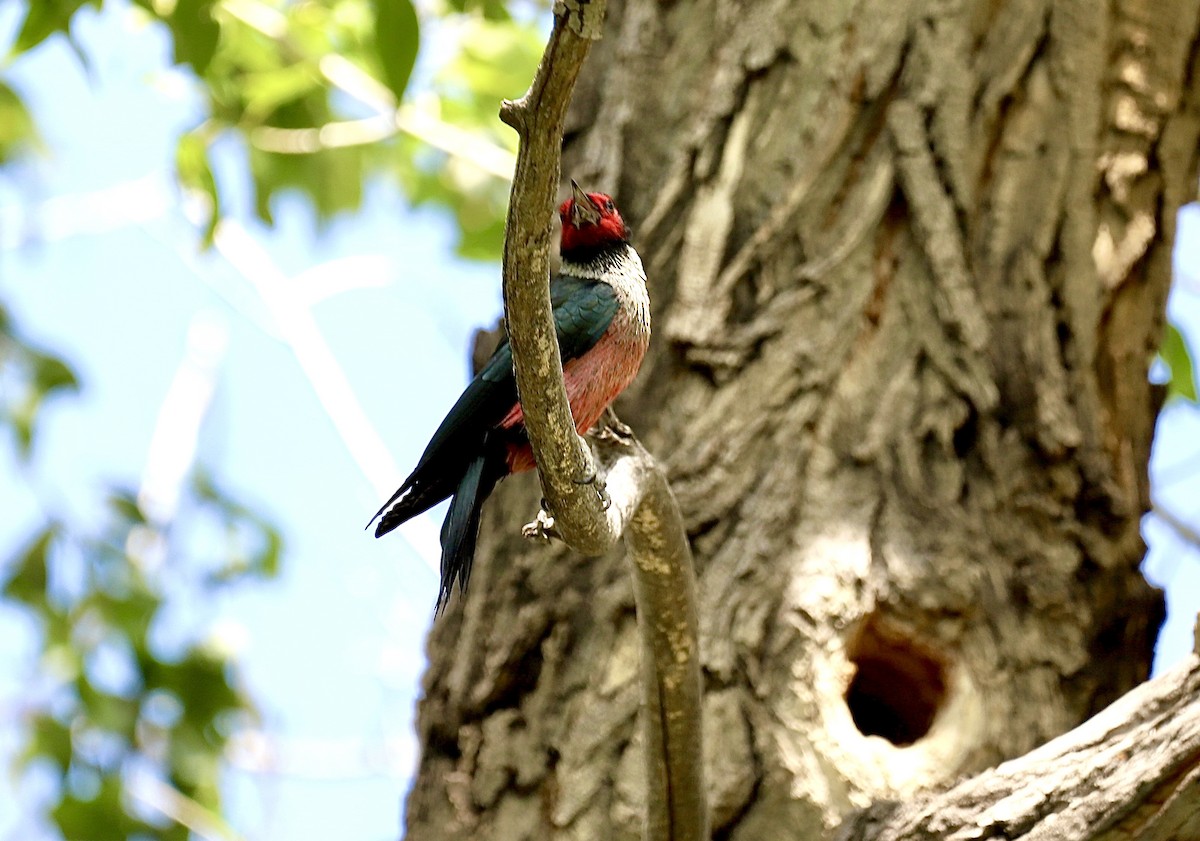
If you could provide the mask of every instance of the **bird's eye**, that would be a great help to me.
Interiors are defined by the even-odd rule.
[[[608,199],[605,203],[605,211],[611,212],[616,208],[612,199]]]

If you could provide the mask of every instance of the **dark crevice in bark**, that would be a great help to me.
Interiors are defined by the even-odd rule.
[[[540,678],[543,664],[542,648],[540,643],[529,648],[516,660],[505,663],[503,673],[505,677],[497,681],[478,713],[478,718],[484,718],[503,709],[518,708],[523,697],[533,692]]]
[[[422,740],[423,748],[429,758],[436,756],[456,763],[463,756],[458,738],[457,728],[450,730],[444,727],[435,725],[424,732]]]
[[[952,432],[952,446],[954,454],[961,460],[966,460],[974,451],[977,444],[979,429],[979,413],[972,407],[968,412],[966,420]]]
[[[969,248],[983,274],[997,270],[997,266],[989,266],[986,251],[989,245],[996,214],[1006,212],[1010,208],[990,206],[996,178],[1002,163],[1008,163],[1006,144],[1011,142],[1010,132],[1015,133],[1014,121],[1019,117],[1026,103],[1028,89],[1032,73],[1044,62],[1052,44],[1045,20],[1029,59],[1025,63],[1011,88],[1005,92],[997,104],[995,116],[980,115],[981,104],[977,96],[972,109],[973,118],[977,125],[983,117],[983,135],[987,143],[987,149],[982,158],[982,165],[976,195],[977,206],[972,220],[968,220]],[[1015,252],[1001,255],[1003,277],[1010,278],[1020,255]],[[1044,264],[1052,266],[1056,264],[1053,257],[1048,257]],[[1056,248],[1059,235],[1057,231],[1051,240]],[[1023,242],[1021,249],[1029,249],[1031,244]],[[1061,310],[1055,306],[1055,312],[1061,315]],[[1060,329],[1064,322],[1059,318]],[[1060,215],[1058,227],[1062,224]]]

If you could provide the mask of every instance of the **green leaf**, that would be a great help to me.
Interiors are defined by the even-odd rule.
[[[464,258],[478,260],[496,260],[503,250],[504,232],[504,218],[497,216],[492,216],[483,225],[461,225],[461,237],[456,247],[457,253]]]
[[[510,15],[507,8],[502,0],[449,0],[448,5],[449,10],[459,13],[463,13],[475,11],[481,12],[486,19],[500,21],[509,19]]]
[[[1170,370],[1171,376],[1168,382],[1168,398],[1181,398],[1194,403],[1197,402],[1197,386],[1191,352],[1183,335],[1173,324],[1167,323],[1164,338],[1159,353],[1160,357]]]
[[[192,478],[192,490],[200,500],[207,502],[220,502],[223,498],[221,492],[217,487],[209,471],[200,466],[195,472]]]
[[[123,635],[135,649],[144,646],[151,624],[162,604],[161,600],[148,590],[142,587],[131,587],[127,593],[116,596],[97,590],[85,602],[97,609],[106,621]]]
[[[46,528],[21,555],[12,574],[5,583],[2,592],[5,597],[21,602],[35,609],[45,604],[48,579],[47,570],[47,558],[49,546],[54,536],[54,528]]]
[[[224,527],[226,537],[224,557],[226,562],[206,578],[208,584],[215,585],[227,584],[247,577],[272,578],[278,574],[283,545],[282,535],[269,521],[219,488],[207,472],[200,468],[192,478],[192,487],[198,501],[211,508]]]
[[[57,390],[77,390],[79,383],[71,368],[61,359],[47,354],[39,353],[33,358],[34,372],[34,382],[37,389],[43,396]]]
[[[259,523],[266,537],[264,549],[256,556],[254,565],[259,574],[265,577],[274,577],[278,575],[283,545],[283,539],[279,531],[271,527],[264,522]]]
[[[153,670],[145,675],[147,689],[161,689],[175,696],[180,702],[183,714],[182,719],[198,732],[208,734],[221,714],[247,709],[246,703],[229,682],[228,673],[229,663],[216,653],[205,648],[193,647],[180,662],[157,664]]]
[[[243,94],[245,101],[246,116],[257,123],[272,115],[282,105],[299,100],[317,91],[321,85],[321,77],[314,63],[298,63],[290,65],[246,74],[243,79]]]
[[[45,758],[54,763],[61,774],[66,774],[72,759],[72,745],[70,728],[48,714],[39,714],[33,719],[31,739],[22,761],[30,761],[39,757]]]
[[[136,491],[126,489],[113,489],[110,493],[108,500],[109,505],[122,521],[128,525],[138,525],[146,523],[145,516],[138,503]]]
[[[178,0],[168,22],[174,36],[175,52],[175,63],[189,63],[198,75],[204,75],[216,51],[221,28],[212,15],[213,0]]]
[[[375,17],[375,42],[377,55],[383,71],[383,80],[392,92],[397,102],[401,102],[416,59],[419,42],[419,23],[413,4],[408,0],[372,0]]]
[[[357,209],[361,205],[364,173],[362,149],[356,147],[326,149],[304,155],[283,155],[252,149],[250,158],[255,180],[255,207],[260,218],[268,224],[274,224],[271,204],[274,196],[288,188],[300,190],[310,198],[320,220],[327,220],[339,212]]]
[[[0,164],[10,160],[26,149],[35,146],[40,142],[33,119],[20,96],[13,88],[0,81]]]
[[[495,98],[514,98],[526,91],[544,47],[544,38],[534,25],[514,22],[473,19],[462,28],[460,53],[439,74],[439,80],[447,89],[464,85],[476,104],[491,103],[484,113],[489,123],[497,123]]]
[[[4,387],[0,388],[0,425],[8,424],[16,438],[20,457],[26,458],[31,454],[39,413],[46,398],[58,391],[78,388],[77,379],[67,364],[60,358],[32,347],[8,323],[0,312],[0,362],[6,366]]]
[[[220,194],[209,161],[207,144],[197,133],[193,132],[182,135],[176,148],[176,171],[178,179],[185,189],[191,190],[206,197],[207,201],[204,241],[206,245],[211,245],[221,210]]]
[[[167,763],[171,780],[175,787],[207,807],[214,808],[219,805],[219,751],[223,740],[214,741],[215,727],[198,728],[188,721],[181,721],[172,731],[170,744],[168,748]]]
[[[56,32],[69,33],[71,18],[88,0],[28,0],[26,14],[12,49],[14,53],[24,52],[36,46]],[[99,0],[92,0],[92,6],[99,8]]]
[[[140,704],[138,700],[127,698],[97,689],[84,676],[76,679],[76,690],[84,709],[87,723],[128,740],[132,739]]]
[[[157,832],[147,824],[128,815],[125,806],[126,799],[120,776],[106,775],[101,779],[99,790],[94,797],[81,797],[68,792],[50,813],[65,841],[92,841],[125,839],[138,835],[150,838],[156,837]]]

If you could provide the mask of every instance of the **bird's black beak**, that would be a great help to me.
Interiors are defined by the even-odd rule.
[[[576,228],[599,223],[601,216],[601,210],[572,178],[573,202],[570,217],[571,224]]]

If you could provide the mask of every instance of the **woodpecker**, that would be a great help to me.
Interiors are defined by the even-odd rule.
[[[629,231],[610,195],[585,192],[572,180],[572,195],[557,209],[562,225],[560,274],[551,282],[551,300],[567,395],[577,431],[585,434],[636,376],[650,342],[650,316],[645,274],[638,254],[629,244]],[[445,606],[455,583],[464,592],[471,572],[483,502],[502,478],[536,467],[518,400],[511,348],[505,338],[459,398],[432,437],[414,470],[370,522],[379,521],[374,535],[379,538],[448,497],[453,497],[441,530],[441,585],[434,612]]]

